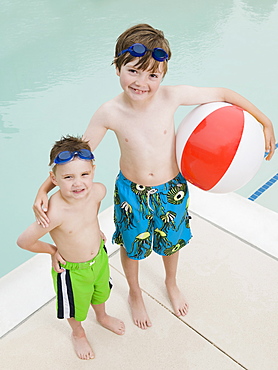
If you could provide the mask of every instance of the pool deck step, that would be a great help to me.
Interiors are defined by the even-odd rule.
[[[121,266],[119,254],[116,250],[110,258],[111,274],[115,285],[107,304],[107,313],[125,320],[126,332],[124,336],[118,336],[106,330],[96,323],[92,309],[83,325],[96,355],[94,360],[80,362],[74,353],[70,339],[70,330],[66,322],[55,318],[55,303],[53,299],[14,329],[2,337],[0,345],[0,370],[23,369],[74,369],[78,368],[111,369],[144,369],[219,370],[250,369],[254,370],[271,369],[276,370],[278,361],[277,341],[278,335],[278,270],[277,260],[193,213],[192,226],[194,237],[180,254],[178,270],[178,282],[189,304],[189,312],[185,317],[179,318],[174,315],[164,287],[164,273],[161,258],[153,253],[150,257],[140,263],[140,280],[147,309],[153,324],[151,328],[144,330],[137,328],[132,321],[127,300],[128,288]],[[18,302],[18,310],[22,306],[25,302]]]

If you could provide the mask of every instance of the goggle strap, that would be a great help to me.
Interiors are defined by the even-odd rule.
[[[79,156],[77,157],[84,160],[93,160],[94,158],[94,156],[92,152],[87,149],[81,149],[81,150],[73,152],[68,151],[64,151],[59,153],[54,160],[53,164],[55,165],[58,164],[63,164],[68,162],[74,159],[75,156]],[[63,158],[61,158],[61,155],[67,153],[68,155],[67,157]]]
[[[130,46],[129,48],[122,51],[118,54],[118,57],[125,53],[125,52],[129,52],[132,56],[139,57],[141,57],[145,55],[147,51],[151,51],[152,53],[152,57],[156,60],[160,62],[167,61],[169,57],[167,53],[164,49],[160,48],[154,48],[153,50],[149,49],[146,48],[145,45],[137,43]],[[144,47],[144,51],[141,53],[135,51],[133,47],[137,45],[139,45]],[[165,56],[160,56],[156,55],[159,53],[159,54],[163,53],[164,55]]]

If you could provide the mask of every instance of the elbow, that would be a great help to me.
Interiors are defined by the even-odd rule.
[[[230,89],[221,87],[222,88],[219,88],[220,97],[221,101],[226,102],[230,102],[232,97],[234,96],[234,92],[231,90]]]
[[[22,248],[20,249],[25,249],[26,251],[27,247],[26,243],[24,243],[24,238],[23,240],[22,236],[19,236],[16,243],[17,243],[18,247]]]

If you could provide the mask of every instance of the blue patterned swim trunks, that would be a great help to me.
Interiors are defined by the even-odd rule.
[[[192,236],[189,224],[190,217],[188,213],[188,209],[189,197],[187,183],[183,176],[179,174],[173,179],[166,183],[156,186],[144,186],[130,181],[120,172],[116,179],[114,197],[114,219],[116,230],[113,236],[113,242],[124,247],[129,258],[137,260],[143,259],[150,255],[153,249],[157,254],[164,256],[168,256],[179,250],[188,243]]]

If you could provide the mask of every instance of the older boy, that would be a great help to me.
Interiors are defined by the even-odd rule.
[[[87,339],[81,323],[86,317],[91,303],[97,319],[101,325],[117,334],[124,334],[124,326],[123,322],[106,314],[105,309],[105,302],[110,294],[109,269],[108,258],[100,230],[97,216],[101,201],[107,192],[103,184],[93,182],[95,167],[93,163],[94,157],[90,150],[88,143],[78,138],[68,136],[55,143],[50,154],[50,163],[52,167],[50,178],[54,185],[59,186],[60,190],[51,196],[49,203],[49,209],[48,213],[50,220],[48,227],[43,228],[36,222],[29,226],[19,237],[17,242],[20,247],[36,253],[48,253],[52,256],[58,254],[61,266],[56,265],[55,269],[59,271],[52,270],[53,281],[57,297],[57,318],[67,318],[72,330],[72,339],[75,350],[79,358],[84,359],[94,358],[94,353]],[[55,245],[38,240],[49,231]]]
[[[187,243],[191,236],[188,221],[187,207],[188,193],[185,179],[179,174],[175,153],[175,138],[174,113],[180,105],[194,105],[217,101],[225,101],[239,106],[251,113],[264,127],[266,149],[269,153],[267,159],[272,157],[275,147],[275,139],[271,121],[251,103],[235,92],[224,88],[201,88],[183,85],[177,86],[160,86],[166,72],[171,55],[170,47],[162,32],[146,24],[140,24],[130,28],[120,35],[116,45],[114,62],[123,92],[101,106],[93,116],[84,135],[93,150],[97,147],[108,129],[114,131],[117,137],[121,151],[120,164],[120,173],[116,181],[115,196],[115,208],[116,230],[113,239],[121,245],[121,256],[123,268],[130,288],[129,297],[134,323],[143,330],[152,325],[145,308],[138,279],[138,260],[146,257],[152,249],[162,255],[166,274],[165,283],[175,314],[179,316],[187,313],[187,304],[176,283],[176,277],[179,249]],[[47,210],[47,199],[44,193],[52,188],[46,181],[40,189],[34,207],[38,222],[47,225],[48,217],[41,209]],[[170,197],[178,194],[180,188],[183,201],[178,209]]]

